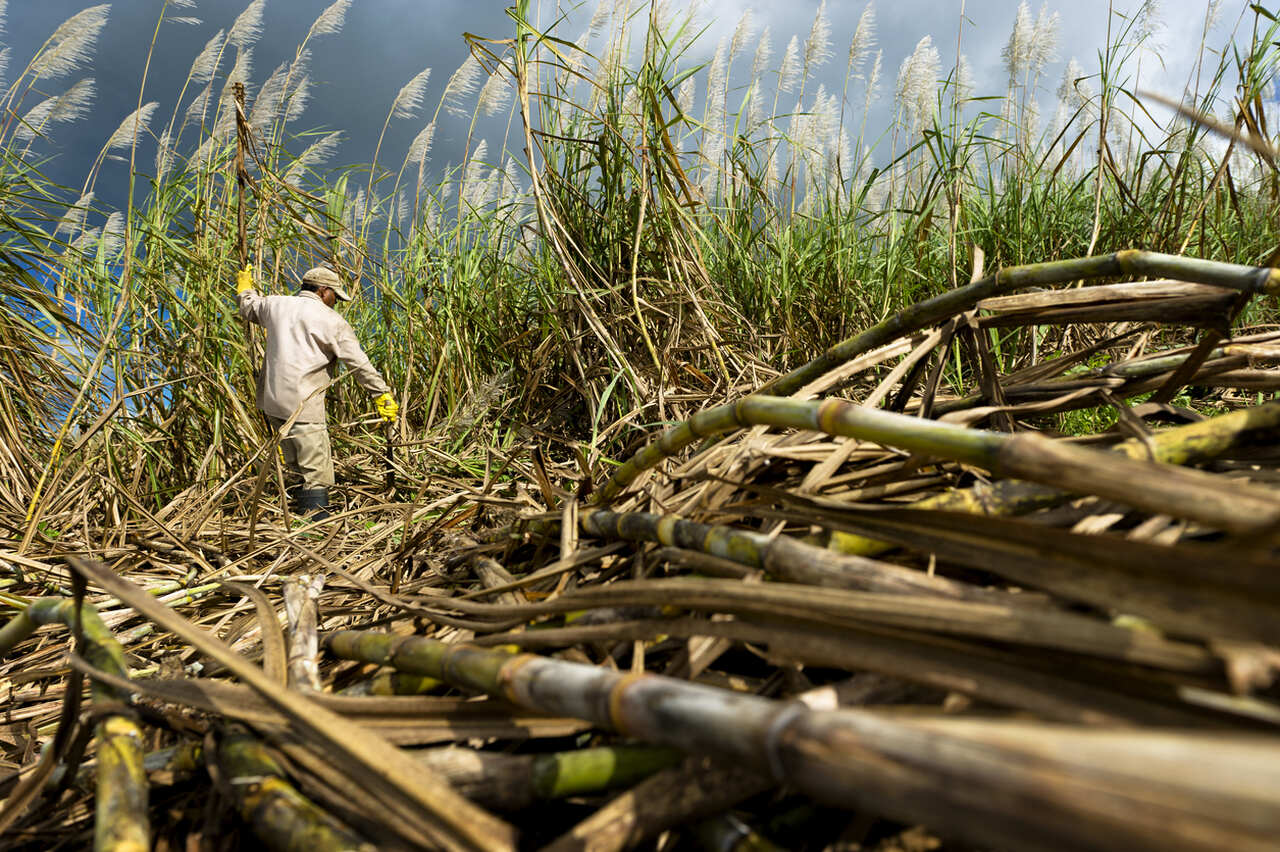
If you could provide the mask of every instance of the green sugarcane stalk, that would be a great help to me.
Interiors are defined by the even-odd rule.
[[[737,764],[692,757],[678,765],[661,771],[622,793],[543,848],[540,852],[618,852],[641,847],[644,841],[670,829],[722,812],[773,786],[772,780],[758,773],[746,772]]]
[[[124,714],[108,714],[95,727],[97,746],[97,776],[94,849],[98,852],[147,852],[150,848],[150,829],[147,809],[148,781],[145,770],[142,731],[136,720]],[[75,630],[76,610],[73,600],[59,597],[34,599],[0,630],[0,658],[44,625],[59,623]],[[130,675],[121,646],[102,620],[94,606],[83,602],[78,613],[84,644],[84,657],[89,664],[100,670],[125,679]],[[129,704],[130,696],[94,680],[89,692],[95,702]]]
[[[608,746],[541,755],[534,759],[532,770],[532,785],[535,796],[542,799],[554,799],[594,793],[631,785],[681,760],[684,754],[676,749],[647,746]]]
[[[1167,380],[1178,362],[1185,362],[1189,356],[1169,356],[1158,361],[1175,362],[1173,367],[1161,367],[1156,361],[1133,364],[1117,365],[1115,371],[1107,370],[1099,374],[1074,377],[1035,384],[1014,385],[1003,389],[1007,401],[1056,395],[1082,388],[1108,388],[1119,397],[1130,398],[1149,391]],[[1247,363],[1244,357],[1226,357],[1206,361],[1185,381],[1187,385],[1201,386],[1211,381],[1229,384],[1236,368]],[[939,418],[955,412],[969,410],[990,402],[986,394],[974,394],[937,403],[930,417]],[[1074,408],[1097,407],[1097,403],[1088,397],[1080,397]]]
[[[1055,649],[1186,672],[1218,673],[1220,661],[1199,645],[1168,639],[1153,633],[1114,626],[1083,615],[1044,608],[1010,606],[1006,603],[964,601],[929,595],[885,594],[784,583],[745,584],[737,580],[677,578],[654,580],[617,581],[600,586],[586,586],[551,600],[518,606],[491,605],[440,597],[438,606],[490,617],[528,619],[537,616],[600,608],[670,606],[691,611],[725,613],[793,622],[816,622],[840,627],[873,625],[971,637]],[[436,677],[429,647],[409,639],[393,646],[396,669]]]
[[[457,746],[425,750],[417,753],[417,757],[445,778],[462,794],[489,807],[502,810],[521,810],[539,801],[594,794],[632,785],[682,760],[684,754],[674,749],[644,745],[613,745],[537,755],[515,755],[477,751]]]
[[[1157,432],[1145,440],[1129,439],[1111,448],[1110,452],[1134,459],[1149,459],[1171,465],[1192,465],[1218,457],[1240,443],[1258,434],[1280,428],[1280,402],[1272,402],[1202,421]],[[1017,515],[1055,506],[1072,499],[1071,494],[1051,485],[1009,480],[986,486],[980,491],[972,488],[954,490],[911,503],[910,508],[950,511],[992,515]],[[895,545],[855,534],[836,530],[831,533],[830,548],[844,554],[871,556],[893,549]]]
[[[1117,276],[1156,276],[1229,288],[1252,294],[1280,295],[1280,269],[1246,266],[1131,249],[1104,256],[1048,262],[1007,268],[971,284],[952,290],[911,306],[853,337],[836,344],[808,363],[763,385],[757,393],[785,396],[850,360],[881,345],[970,309],[980,300],[1030,287]]]
[[[762,386],[753,396],[785,396],[863,353],[973,307],[979,300],[1028,287],[1123,275],[1152,275],[1231,288],[1248,293],[1280,294],[1280,269],[1245,266],[1137,250],[1127,250],[1104,256],[1010,267],[973,283],[916,304],[857,335],[831,347],[818,358]],[[700,440],[750,425],[788,425],[739,422],[727,405],[700,412],[669,430],[622,465],[595,494],[593,505],[603,505],[616,497],[637,475]]]
[[[660,436],[625,463],[600,490],[599,503],[611,500],[645,470],[702,437],[756,425],[810,430],[897,447],[924,456],[940,457],[979,467],[998,475],[1051,485],[1074,493],[1099,495],[1151,512],[1189,519],[1235,534],[1268,534],[1280,524],[1280,498],[1265,488],[1223,482],[1207,473],[1138,460],[1054,441],[1034,433],[1009,434],[972,429],[864,407],[839,399],[809,401],[757,395],[704,411]]]
[[[376,672],[372,678],[355,683],[339,692],[345,695],[368,696],[425,695],[441,687],[442,683],[435,679],[389,670]]]
[[[341,631],[328,637],[327,647],[339,657],[400,667],[436,677],[544,713],[579,717],[639,740],[727,760],[842,808],[866,808],[903,821],[925,823],[976,843],[1035,849],[1080,848],[1271,849],[1280,826],[1280,784],[1275,783],[1280,747],[1267,736],[1126,729],[1122,732],[1007,721],[893,718],[858,709],[815,711],[800,703],[774,700],[650,674],[626,674],[586,664],[361,631]]]
[[[267,848],[281,852],[370,852],[376,848],[301,794],[287,779],[285,771],[268,748],[253,736],[243,732],[233,732],[224,737],[219,744],[215,757],[218,767],[235,793],[241,816]]]
[[[703,553],[766,572],[772,578],[787,582],[895,594],[927,594],[963,600],[1013,602],[1008,596],[964,583],[926,574],[912,569],[859,557],[834,556],[830,551],[786,536],[775,536],[719,525],[708,525],[682,519],[677,516],[635,512],[622,513],[598,510],[582,514],[580,524],[583,531],[603,538],[653,542]]]

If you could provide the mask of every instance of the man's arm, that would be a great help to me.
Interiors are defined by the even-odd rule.
[[[391,389],[363,350],[349,324],[342,320],[335,334],[333,354],[345,367],[353,372],[359,385],[372,393],[381,395],[390,393]]]

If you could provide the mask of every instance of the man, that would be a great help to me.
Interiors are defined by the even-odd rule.
[[[296,413],[296,419],[280,445],[288,468],[303,479],[296,500],[296,509],[318,521],[328,517],[328,490],[335,481],[325,417],[325,392],[339,361],[352,371],[360,385],[375,395],[376,410],[387,421],[394,421],[399,410],[390,388],[362,349],[350,325],[333,309],[337,301],[352,301],[338,274],[326,267],[316,267],[304,273],[299,294],[264,296],[257,293],[250,268],[241,269],[236,275],[236,292],[240,316],[263,327],[266,332],[265,362],[257,378],[257,403],[277,431]]]

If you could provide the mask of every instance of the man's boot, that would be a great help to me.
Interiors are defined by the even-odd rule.
[[[322,521],[331,516],[328,510],[328,489],[324,487],[310,488],[303,487],[298,490],[298,497],[296,505],[297,512],[312,521]]]

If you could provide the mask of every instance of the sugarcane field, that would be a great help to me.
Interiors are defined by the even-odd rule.
[[[1280,9],[1272,2],[1113,0],[1091,3],[774,0],[514,0],[513,4],[390,0],[0,0],[0,851],[467,850],[574,852],[1021,852],[1025,850],[1276,850],[1280,845]]]

